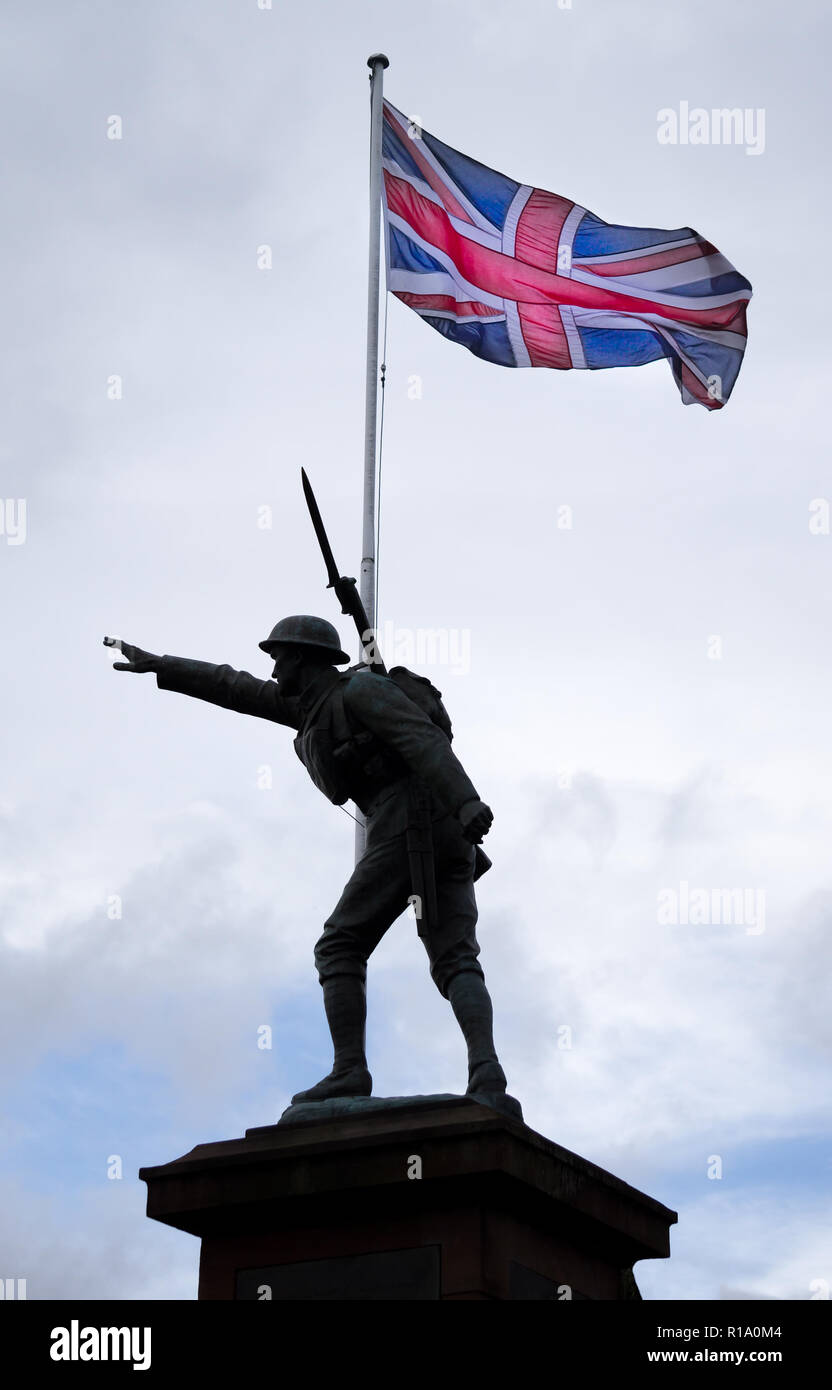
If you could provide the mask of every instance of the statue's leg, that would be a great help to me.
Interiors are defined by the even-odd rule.
[[[315,1086],[292,1097],[293,1104],[327,1099],[338,1096],[369,1096],[372,1091],[372,1078],[368,1069],[365,1051],[366,1019],[366,980],[357,974],[344,973],[330,976],[322,981],[325,1011],[333,1043],[334,1059],[331,1073]]]
[[[505,1092],[507,1084],[506,1077],[498,1059],[493,1040],[493,1011],[490,996],[483,977],[470,969],[455,975],[446,986],[447,994],[466,1041],[468,1053],[468,1094],[476,1091]]]
[[[434,833],[438,920],[425,943],[431,965],[431,975],[443,996],[449,1000],[466,1042],[468,1057],[468,1092],[505,1092],[507,1083],[493,1042],[493,1008],[482,968],[477,958],[481,952],[475,929],[478,916],[473,880],[475,850],[462,836],[455,818],[434,822]]]
[[[293,1096],[293,1103],[322,1100],[335,1096],[370,1096],[373,1082],[368,1068],[365,1051],[366,1023],[366,968],[368,958],[390,925],[406,908],[410,889],[405,837],[401,835],[370,848],[356,866],[315,947],[315,963],[323,990],[325,1009],[333,1043],[334,1059],[332,1072],[311,1089]]]

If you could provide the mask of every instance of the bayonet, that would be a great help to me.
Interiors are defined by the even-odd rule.
[[[312,522],[324,560],[328,576],[328,587],[333,588],[340,603],[342,613],[352,616],[369,666],[374,673],[386,675],[386,668],[380,655],[373,630],[358,591],[355,578],[340,576],[315,497],[305,469],[301,468],[303,490]]]

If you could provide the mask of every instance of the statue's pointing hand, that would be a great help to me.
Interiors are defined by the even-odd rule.
[[[128,659],[123,662],[113,662],[114,670],[137,672],[135,673],[153,672],[158,670],[159,657],[127,642],[123,641],[119,644],[122,655]]]
[[[484,802],[477,800],[471,800],[463,805],[459,810],[458,815],[465,838],[474,844],[479,844],[488,832],[493,821],[493,815],[490,809]]]

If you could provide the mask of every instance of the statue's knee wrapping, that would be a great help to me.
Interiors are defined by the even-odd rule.
[[[464,964],[456,964],[449,966],[437,966],[431,968],[431,975],[440,993],[445,999],[449,999],[449,987],[452,980],[459,974],[469,971],[476,974],[484,981],[484,972],[478,961],[472,959]]]
[[[367,957],[359,945],[348,937],[340,938],[338,932],[328,928],[315,945],[314,956],[315,965],[321,984],[338,974],[348,974],[366,980]]]

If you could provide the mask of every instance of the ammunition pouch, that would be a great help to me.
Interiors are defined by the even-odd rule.
[[[410,770],[402,758],[384,744],[371,731],[363,730],[354,733],[332,749],[332,758],[345,785],[350,788],[349,797],[364,812],[373,799],[387,786],[407,776]]]

